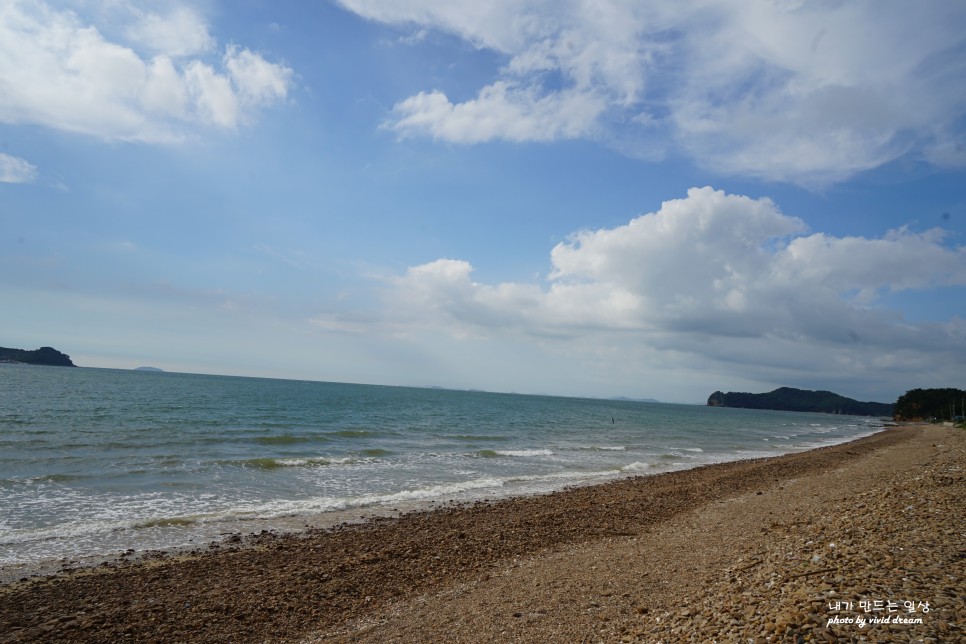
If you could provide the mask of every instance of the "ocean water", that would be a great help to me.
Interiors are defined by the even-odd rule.
[[[0,567],[88,556],[110,557],[128,549],[143,550],[202,545],[231,533],[293,528],[358,515],[409,509],[452,500],[467,501],[536,493],[634,475],[651,474],[716,462],[780,454],[849,440],[878,431],[882,420],[857,417],[714,408],[701,406],[202,375],[0,364]]]

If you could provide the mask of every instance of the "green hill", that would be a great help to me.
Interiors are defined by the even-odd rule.
[[[782,387],[771,392],[759,394],[736,392],[723,393],[718,390],[709,397],[707,405],[725,407],[842,414],[868,416],[893,416],[893,404],[870,402],[861,402],[827,391],[813,391]]]

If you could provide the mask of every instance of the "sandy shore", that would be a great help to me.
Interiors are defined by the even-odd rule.
[[[894,428],[848,444],[775,458],[724,464],[526,498],[453,507],[288,537],[267,533],[180,556],[111,564],[0,586],[0,642],[23,641],[392,641],[411,642],[757,641],[961,641],[966,635],[966,521],[966,432],[931,425]]]

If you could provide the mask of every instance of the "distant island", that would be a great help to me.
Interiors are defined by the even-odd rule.
[[[164,370],[156,367],[148,366],[141,366],[134,369],[135,371],[152,372],[162,372]]]
[[[861,402],[827,391],[813,391],[782,387],[771,392],[759,394],[736,392],[723,393],[719,391],[714,392],[707,400],[707,406],[826,413],[865,416],[884,416],[891,417],[893,413],[893,405],[888,403],[868,402]]]
[[[62,366],[75,367],[69,356],[51,347],[44,347],[34,350],[28,350],[0,347],[0,363],[29,364],[33,365]]]

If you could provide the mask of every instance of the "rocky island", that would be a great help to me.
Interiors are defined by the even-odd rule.
[[[44,347],[34,350],[28,350],[0,347],[0,363],[9,363],[54,366],[64,366],[73,367],[75,366],[68,355],[61,352],[51,347]]]
[[[827,391],[816,391],[804,390],[787,387],[782,387],[770,392],[759,394],[736,392],[723,393],[719,391],[714,392],[707,401],[708,406],[740,408],[841,414],[863,416],[882,416],[891,417],[893,413],[893,404],[873,402],[862,402]]]

